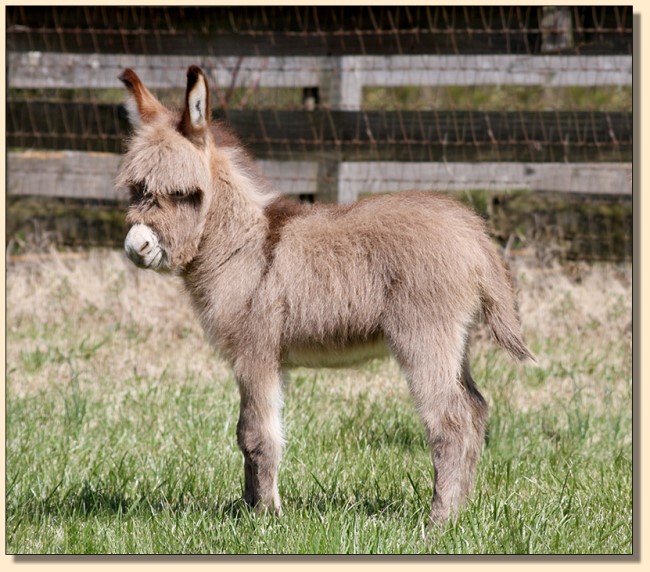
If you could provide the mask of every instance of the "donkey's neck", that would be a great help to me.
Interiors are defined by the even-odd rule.
[[[236,315],[245,309],[264,274],[265,263],[264,246],[268,227],[261,194],[253,177],[226,156],[221,158],[213,169],[213,195],[196,256],[187,266],[183,275],[186,287],[200,316],[209,336],[216,345],[223,348],[222,338],[231,324],[237,323]]]
[[[254,173],[250,172],[237,159],[237,150],[219,150],[214,152],[212,163],[212,173],[213,181],[212,196],[194,266],[200,266],[203,273],[208,269],[203,266],[208,263],[212,267],[223,265],[239,252],[246,251],[249,255],[260,247],[266,232],[266,220],[264,214],[265,202],[268,198],[259,188],[258,180]]]

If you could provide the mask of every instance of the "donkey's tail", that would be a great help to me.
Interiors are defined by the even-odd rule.
[[[484,275],[481,285],[481,297],[483,313],[488,326],[494,339],[516,359],[536,361],[534,357],[522,340],[521,327],[511,276],[497,253],[491,245],[485,249],[488,259]]]

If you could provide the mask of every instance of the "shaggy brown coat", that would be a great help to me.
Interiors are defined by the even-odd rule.
[[[281,371],[290,366],[343,366],[391,352],[400,364],[425,427],[435,469],[431,517],[434,522],[444,522],[470,494],[486,428],[487,406],[469,373],[468,334],[481,312],[497,342],[519,360],[532,357],[522,341],[511,281],[478,215],[446,196],[421,191],[375,197],[346,206],[299,204],[280,197],[266,188],[237,139],[222,125],[211,123],[208,83],[200,68],[189,67],[185,106],[179,117],[162,106],[130,69],[120,76],[130,92],[128,109],[135,128],[116,183],[131,190],[132,198],[126,219],[132,226],[124,244],[128,255],[138,266],[175,271],[181,276],[210,341],[231,362],[241,395],[238,441],[245,459],[245,499],[251,505],[280,512],[277,476],[283,442],[281,423],[282,390]]]

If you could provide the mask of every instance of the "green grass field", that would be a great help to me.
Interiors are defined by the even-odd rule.
[[[211,351],[174,278],[131,268],[119,253],[97,252],[68,259],[61,256],[10,264],[7,273],[6,452],[6,551],[11,554],[95,553],[198,554],[632,554],[632,397],[631,266],[573,266],[547,269],[521,263],[514,266],[526,339],[539,360],[539,368],[516,365],[478,329],[473,352],[474,376],[491,406],[489,435],[478,470],[475,494],[458,519],[441,530],[427,528],[433,471],[423,431],[411,405],[405,383],[393,361],[373,362],[360,370],[299,370],[293,373],[285,391],[285,428],[288,442],[279,477],[284,513],[281,518],[251,513],[242,503],[243,462],[234,437],[239,405],[236,386],[227,366]]]

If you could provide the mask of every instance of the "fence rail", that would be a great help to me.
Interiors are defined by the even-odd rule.
[[[539,192],[564,192],[592,195],[598,194],[629,195],[632,178],[631,164],[623,163],[572,164],[568,163],[446,163],[440,162],[414,163],[407,171],[401,162],[340,162],[335,181],[330,181],[339,191],[338,202],[348,203],[365,194],[393,192],[418,188],[445,191],[460,191],[474,189],[493,191],[525,190]],[[114,178],[119,166],[120,156],[112,154],[65,151],[61,152],[29,152],[8,154],[9,184],[7,191],[9,196],[40,196],[111,201],[125,201],[126,191],[114,187]],[[290,195],[317,195],[323,175],[317,161],[262,161],[256,161],[260,171],[275,189]]]
[[[8,176],[9,184],[7,190],[8,196],[38,196],[125,202],[127,195],[125,189],[115,188],[114,182],[121,158],[118,154],[69,151],[52,152],[47,151],[8,153]],[[288,194],[313,194],[317,193],[318,161],[257,161],[258,167],[271,186]]]
[[[338,76],[340,94],[337,108],[345,110],[359,110],[362,106],[363,87],[372,86],[416,86],[543,85],[547,87],[632,85],[632,57],[628,55],[616,56],[472,55],[369,56],[323,57],[210,57],[156,56],[101,54],[87,55],[33,52],[9,52],[8,57],[8,82],[14,89],[116,89],[118,75],[127,67],[139,70],[142,81],[151,89],[177,89],[189,64],[199,65],[208,75],[213,86],[221,88],[238,87],[292,88],[325,87],[333,76]]]

